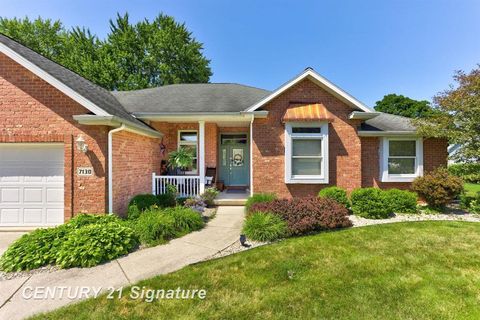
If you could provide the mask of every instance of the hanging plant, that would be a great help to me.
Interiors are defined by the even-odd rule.
[[[170,152],[168,158],[169,156],[169,167],[173,169],[178,169],[185,170],[189,168],[192,164],[194,157],[193,150],[189,148],[180,148],[180,149]]]

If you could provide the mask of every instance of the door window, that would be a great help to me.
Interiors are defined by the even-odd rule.
[[[240,148],[232,148],[232,165],[235,167],[240,167],[244,165],[244,150]]]

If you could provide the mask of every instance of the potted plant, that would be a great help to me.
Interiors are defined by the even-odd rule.
[[[194,151],[188,148],[179,148],[178,150],[170,152],[168,158],[169,156],[169,167],[176,171],[177,173],[180,172],[181,174],[185,174],[185,172],[192,164],[194,157],[193,152]]]

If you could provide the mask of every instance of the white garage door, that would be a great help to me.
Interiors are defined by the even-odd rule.
[[[40,143],[30,144],[0,143],[0,226],[44,226],[60,224],[64,222],[64,155],[63,144],[44,144]]]

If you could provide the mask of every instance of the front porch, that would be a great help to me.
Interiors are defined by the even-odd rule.
[[[246,203],[247,199],[250,195],[250,191],[248,190],[240,190],[243,192],[234,192],[232,193],[227,190],[221,192],[214,201],[215,205],[222,206],[244,206]]]
[[[150,122],[150,125],[165,134],[160,147],[162,154],[162,173],[152,173],[152,194],[158,194],[165,193],[169,184],[175,186],[180,197],[194,197],[200,195],[209,187],[217,187],[221,192],[217,200],[219,205],[243,205],[251,191],[251,128],[252,118],[243,117],[242,119],[227,117],[220,120],[212,121],[200,120],[196,122],[184,122],[174,118],[170,121]],[[193,163],[190,167],[179,174],[168,169],[168,153],[181,148],[190,148],[194,155]]]

